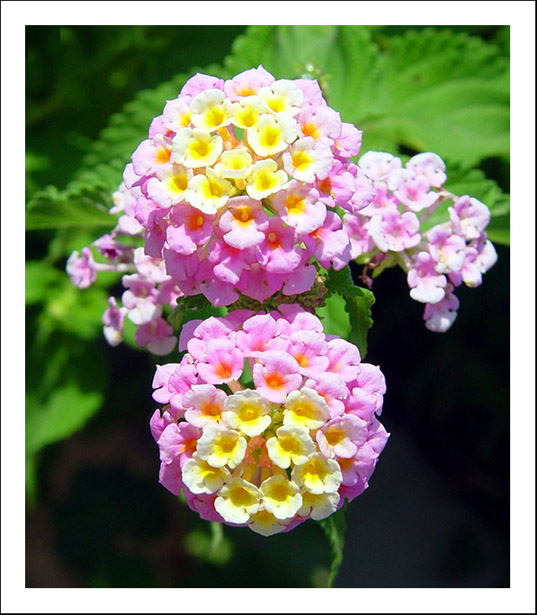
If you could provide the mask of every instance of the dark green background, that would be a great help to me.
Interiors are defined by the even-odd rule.
[[[421,323],[422,306],[411,300],[401,271],[387,271],[375,281],[374,325],[370,333],[368,361],[380,365],[389,385],[381,420],[392,434],[375,472],[369,489],[349,506],[345,556],[336,587],[505,587],[509,585],[509,248],[498,247],[499,260],[478,289],[461,288],[459,317],[446,335],[429,333]],[[311,521],[285,535],[264,538],[249,531],[225,527],[225,542],[211,560],[207,547],[211,529],[158,484],[158,449],[149,432],[148,421],[155,407],[149,394],[156,359],[125,346],[110,349],[100,336],[81,347],[86,358],[83,379],[92,380],[108,372],[106,398],[100,412],[75,436],[43,449],[37,464],[36,495],[27,505],[27,587],[307,587],[323,584],[330,559],[328,543],[318,525]],[[62,189],[74,174],[89,144],[107,124],[110,116],[142,89],[151,88],[181,72],[223,60],[244,26],[216,27],[98,26],[90,27],[27,27],[27,61],[26,142],[29,155],[26,196],[51,183]],[[48,358],[32,350],[41,315],[39,304],[27,309],[28,377],[39,371]],[[56,235],[46,230],[27,233],[26,258],[32,261],[44,259]],[[493,156],[479,165],[508,192],[509,188],[508,163]],[[508,46],[507,27],[453,27]],[[389,44],[390,36],[406,28],[386,27],[376,29],[377,41]],[[36,379],[26,378],[30,394]]]

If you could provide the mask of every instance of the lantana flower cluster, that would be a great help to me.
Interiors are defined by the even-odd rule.
[[[425,304],[424,317],[426,327],[433,331],[447,331],[456,318],[459,301],[453,290],[463,283],[472,288],[482,284],[482,275],[497,261],[497,254],[485,231],[490,219],[489,208],[478,200],[467,195],[458,197],[441,188],[447,179],[445,163],[438,155],[428,152],[415,155],[403,166],[401,159],[388,153],[369,151],[360,158],[358,166],[373,183],[375,194],[372,202],[358,212],[347,212],[344,217],[344,227],[351,240],[353,259],[379,271],[386,266],[397,264],[406,272],[411,298]],[[426,222],[444,201],[452,201],[446,209],[445,220],[428,229]]]
[[[259,534],[268,535],[289,530],[307,519],[324,519],[364,490],[389,436],[376,417],[381,413],[386,381],[378,367],[362,362],[357,348],[341,338],[325,334],[319,318],[295,305],[282,305],[278,311],[257,314],[247,310],[231,311],[227,317],[212,317],[204,321],[191,321],[182,329],[178,349],[186,352],[180,362],[157,366],[153,384],[155,401],[164,405],[162,410],[156,410],[151,420],[151,430],[161,452],[160,482],[178,496],[182,490],[189,506],[204,519],[248,527]]]
[[[335,209],[339,206],[354,214],[370,202],[374,195],[371,183],[349,157],[359,154],[362,133],[352,125],[341,121],[339,114],[328,106],[316,81],[308,79],[277,80],[260,65],[226,80],[199,73],[187,81],[176,99],[168,101],[162,113],[151,122],[148,138],[138,146],[125,170],[123,189],[125,218],[120,224],[143,229],[146,256],[164,259],[166,271],[184,295],[204,294],[212,304],[226,306],[235,302],[241,293],[262,302],[280,290],[284,295],[294,295],[311,289],[317,272],[313,260],[325,268],[340,269],[348,263],[351,255],[349,238]]]
[[[177,348],[177,337],[164,316],[163,310],[168,308],[174,310],[182,294],[171,277],[166,274],[164,260],[150,257],[145,254],[143,247],[128,247],[117,240],[120,231],[116,228],[112,232],[97,239],[93,244],[102,258],[106,259],[106,263],[96,261],[92,251],[88,246],[72,253],[67,262],[67,271],[75,285],[81,288],[87,288],[95,282],[98,273],[104,271],[125,273],[122,277],[123,292],[120,304],[114,296],[108,298],[108,306],[102,316],[104,336],[110,345],[116,346],[122,342],[127,318],[136,327],[135,340],[138,345],[157,355],[167,355]]]

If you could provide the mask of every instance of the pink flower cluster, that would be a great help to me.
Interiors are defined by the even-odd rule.
[[[381,413],[385,385],[384,377],[378,367],[362,362],[357,348],[339,337],[326,335],[317,317],[295,305],[281,305],[279,311],[258,314],[245,310],[231,311],[228,316],[188,322],[180,335],[179,349],[187,351],[180,362],[158,366],[153,383],[155,401],[165,405],[151,418],[151,431],[159,446],[161,459],[160,482],[176,496],[183,492],[190,507],[204,519],[244,526],[264,535],[287,531],[309,518],[321,520],[364,491],[389,435],[375,416]]]
[[[173,310],[177,304],[177,300],[182,294],[171,277],[166,274],[163,258],[157,259],[145,255],[143,247],[134,248],[126,246],[117,240],[119,224],[110,235],[105,235],[96,240],[93,244],[108,263],[96,262],[90,247],[82,248],[81,253],[75,252],[69,257],[66,269],[73,283],[80,288],[86,288],[95,282],[98,273],[103,271],[124,273],[122,280],[124,290],[119,306],[115,297],[109,297],[108,306],[103,315],[104,335],[110,345],[115,346],[122,342],[126,318],[136,327],[135,340],[138,345],[157,355],[167,355],[176,348],[177,340],[173,329],[163,317],[163,307],[168,306]]]
[[[339,114],[328,106],[316,81],[307,79],[277,80],[260,66],[225,80],[199,73],[187,81],[177,98],[167,102],[162,113],[151,122],[148,138],[139,145],[124,173],[122,216],[119,223],[122,233],[143,230],[146,256],[164,259],[166,271],[184,295],[204,294],[213,305],[230,305],[239,298],[239,292],[262,302],[280,290],[284,295],[295,295],[311,289],[316,275],[315,260],[326,268],[342,269],[350,259],[350,242],[341,220],[334,210],[337,205],[354,214],[368,204],[374,196],[372,184],[349,158],[359,153],[362,133],[352,125],[341,121]]]
[[[446,180],[445,165],[441,158],[433,153],[421,153],[410,158],[404,167],[400,159],[388,153],[370,151],[363,155],[358,162],[359,167],[374,184],[375,195],[371,203],[357,212],[346,212],[343,224],[351,241],[353,258],[373,268],[397,264],[405,270],[412,298],[425,304],[424,318],[426,327],[433,331],[445,332],[455,320],[459,303],[453,289],[462,283],[474,288],[482,283],[482,276],[497,260],[496,252],[485,231],[490,219],[490,213],[486,205],[469,196],[458,197],[441,188]],[[425,222],[446,199],[452,201],[446,212],[446,220],[424,231]]]

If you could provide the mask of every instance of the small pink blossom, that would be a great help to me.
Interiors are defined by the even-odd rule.
[[[118,307],[115,297],[109,297],[108,304],[109,306],[107,310],[103,313],[102,320],[104,324],[104,335],[108,343],[112,346],[116,346],[121,343],[124,330],[125,317],[128,311],[125,307]]]
[[[413,265],[407,275],[408,284],[411,289],[410,294],[412,298],[423,303],[436,303],[442,300],[445,294],[444,288],[447,284],[446,276],[438,274],[435,268],[436,263],[428,252],[420,252],[413,259]]]
[[[459,305],[459,300],[453,293],[453,288],[449,283],[445,290],[446,294],[442,300],[433,304],[430,303],[426,304],[423,317],[425,321],[425,325],[429,330],[437,332],[444,332],[448,330],[456,319]]]
[[[243,355],[231,340],[224,339],[212,339],[207,342],[207,354],[205,358],[206,362],[198,364],[198,371],[201,377],[209,384],[214,384],[238,379],[242,373],[244,366],[244,360]]]
[[[370,220],[368,229],[370,234],[377,246],[382,252],[386,252],[390,251],[399,252],[415,247],[421,241],[421,235],[418,233],[420,224],[416,215],[412,212],[406,212],[401,215],[397,209],[390,210],[384,212],[382,216],[378,215],[373,216]]]
[[[173,334],[173,329],[166,321],[161,318],[157,319],[141,324],[136,331],[135,338],[137,344],[144,349],[146,346],[151,353],[159,355],[167,355],[176,347],[177,339]]]
[[[465,259],[465,254],[466,244],[463,238],[453,233],[451,228],[446,228],[439,226],[433,228],[428,232],[427,237],[429,244],[429,250],[432,258],[435,262],[435,268],[438,273],[455,273],[460,271]]]
[[[478,200],[465,195],[456,200],[453,207],[449,207],[450,219],[457,233],[470,240],[479,238],[482,234],[490,220],[490,212],[487,206],[482,203]]]
[[[87,288],[93,284],[97,277],[95,263],[91,250],[85,246],[81,251],[81,253],[74,251],[70,256],[66,265],[66,270],[73,284],[79,288],[83,289]]]
[[[277,403],[283,403],[288,393],[299,388],[302,382],[302,378],[299,372],[300,367],[297,361],[284,351],[274,350],[263,352],[259,357],[259,363],[254,364],[253,375],[254,383],[260,394],[270,401]]]

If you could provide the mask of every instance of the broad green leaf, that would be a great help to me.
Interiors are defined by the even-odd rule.
[[[302,75],[310,65],[322,83],[327,83],[329,104],[340,112],[343,120],[353,123],[364,132],[362,150],[384,150],[396,153],[402,145],[420,151],[434,151],[444,158],[470,165],[488,157],[509,154],[509,84],[508,61],[496,46],[476,37],[437,28],[406,32],[403,36],[387,37],[385,50],[372,41],[372,30],[362,26],[252,26],[245,35],[237,39],[231,56],[226,58],[225,65],[233,73],[261,64],[279,78],[294,78]]]
[[[326,305],[316,310],[316,314],[322,319],[325,334],[336,335],[348,340],[351,332],[351,327],[348,315],[345,310],[345,300],[341,295],[333,294],[326,299]]]
[[[136,147],[147,137],[150,124],[154,117],[161,114],[167,100],[176,97],[183,84],[191,75],[181,74],[151,90],[142,91],[118,113],[113,115],[107,128],[102,131],[98,139],[89,148],[88,154],[83,158],[81,166],[73,179],[62,192],[50,186],[34,195],[28,204],[26,215],[26,230],[49,228],[96,228],[111,229],[115,224],[115,219],[108,212],[112,204],[112,195],[121,183],[124,169]],[[228,75],[221,67],[214,65],[200,71],[219,76]]]
[[[343,507],[325,519],[319,522],[330,543],[332,552],[332,559],[328,583],[328,587],[333,587],[336,578],[343,559],[343,554],[345,538],[346,522],[345,516],[347,504],[345,503]]]
[[[226,58],[225,66],[233,74],[256,66],[260,63],[276,77],[290,79],[305,76],[309,78],[318,78],[321,84],[326,83],[328,103],[337,110],[345,121],[354,121],[361,110],[364,113],[375,108],[375,102],[371,92],[377,77],[376,63],[379,49],[372,43],[370,33],[367,28],[356,26],[296,26],[251,26],[246,34],[238,38],[234,45],[232,55]]]
[[[112,205],[112,194],[103,183],[96,183],[83,187],[60,191],[50,186],[34,195],[26,208],[26,230],[54,228],[96,228],[111,229],[115,224],[115,218],[109,214],[109,210]]]
[[[40,402],[31,396],[27,396],[26,437],[26,456],[32,456],[45,446],[60,440],[70,435],[77,430],[83,427],[88,420],[99,408],[102,402],[102,394],[97,391],[82,391],[75,382],[69,382],[55,390],[45,402]]]
[[[56,330],[44,337],[40,332],[42,326],[37,318],[31,318],[27,330],[36,331],[36,335],[26,336],[27,346],[26,381],[28,385],[26,399],[26,457],[30,460],[44,447],[65,438],[81,428],[100,409],[107,382],[106,357],[102,356],[101,345],[84,342],[79,338]]]

